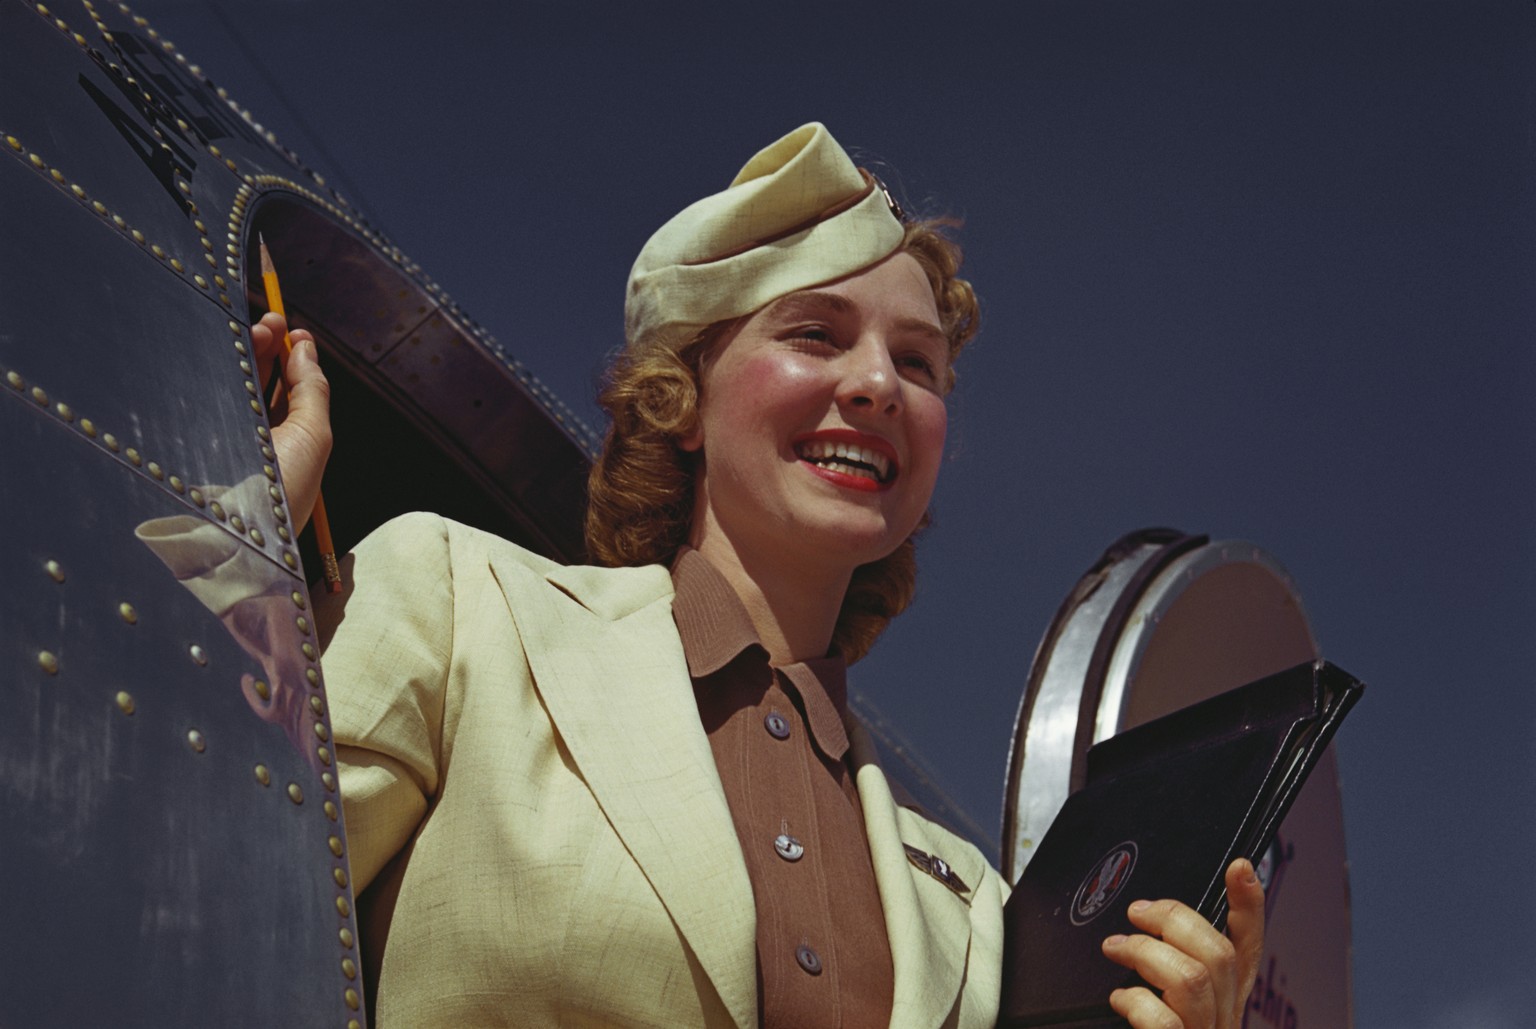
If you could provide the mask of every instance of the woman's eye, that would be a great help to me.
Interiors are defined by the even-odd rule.
[[[824,327],[810,326],[812,327],[797,328],[789,334],[792,340],[803,341],[813,344],[827,346],[835,345],[832,333]]]
[[[937,381],[937,372],[932,360],[922,355],[913,354],[902,357],[899,363],[903,368],[911,370],[932,381]]]

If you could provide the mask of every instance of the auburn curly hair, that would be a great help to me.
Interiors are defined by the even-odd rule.
[[[611,567],[669,563],[687,539],[693,515],[695,455],[680,450],[676,440],[697,430],[701,367],[714,346],[739,319],[731,319],[708,326],[679,346],[663,341],[640,341],[625,348],[607,371],[597,400],[610,417],[604,447],[589,476],[585,539],[591,560]],[[889,621],[908,606],[915,592],[915,537],[928,522],[926,515],[916,531],[888,556],[855,569],[834,630],[833,642],[850,663],[866,654]],[[939,230],[955,224],[945,219],[907,223],[900,251],[912,255],[921,265],[933,290],[941,325],[948,339],[951,363],[945,388],[954,386],[953,361],[979,328],[978,304],[970,283],[958,277],[961,248]]]

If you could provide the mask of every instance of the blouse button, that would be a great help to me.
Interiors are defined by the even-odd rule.
[[[808,946],[802,945],[796,948],[796,958],[797,962],[803,970],[812,975],[819,975],[822,970],[822,963],[816,951]]]
[[[804,848],[800,841],[793,837],[786,834],[779,834],[774,841],[774,847],[777,854],[786,861],[793,862],[797,861],[804,855]]]
[[[787,739],[790,735],[790,727],[788,721],[782,716],[776,713],[769,713],[764,720],[764,724],[768,732],[775,738],[781,740]]]

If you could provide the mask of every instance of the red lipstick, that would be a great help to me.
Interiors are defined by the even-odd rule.
[[[899,466],[894,447],[884,438],[844,428],[832,428],[804,434],[793,440],[794,450],[802,463],[811,471],[824,479],[842,487],[862,492],[875,492],[888,489],[897,477]]]

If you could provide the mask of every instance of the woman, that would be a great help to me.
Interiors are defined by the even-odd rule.
[[[366,539],[348,560],[346,592],[318,606],[355,887],[364,897],[364,946],[379,1025],[991,1025],[999,1002],[1003,885],[975,848],[897,804],[844,700],[843,661],[859,657],[912,595],[912,535],[922,524],[942,457],[952,360],[975,329],[975,299],[956,273],[959,253],[929,226],[911,224],[819,125],[807,125],[755,155],[728,189],[688,207],[654,235],[635,263],[626,304],[627,343],[602,398],[614,422],[590,485],[589,548],[608,568],[564,568],[481,532],[423,514],[396,520]],[[1159,988],[1115,991],[1112,1006],[1139,1027],[1238,1025],[1262,945],[1262,893],[1245,861],[1228,869],[1231,941],[1175,901],[1132,906],[1139,935],[1106,939],[1104,953]],[[295,333],[293,411],[277,434],[291,505],[312,498],[328,441],[322,380],[306,335]],[[254,335],[262,352],[282,325],[270,317]]]

